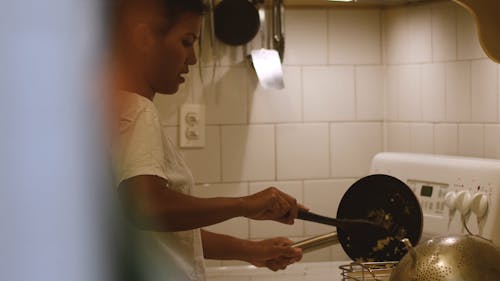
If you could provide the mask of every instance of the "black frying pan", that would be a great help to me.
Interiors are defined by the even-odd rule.
[[[337,220],[308,212],[300,212],[297,218],[329,225],[344,224],[337,227],[338,240],[346,253],[352,260],[375,261],[398,261],[405,255],[406,251],[405,245],[399,241],[403,238],[408,238],[413,245],[417,244],[422,234],[423,216],[420,205],[416,197],[407,185],[398,179],[389,175],[377,174],[362,178],[353,184],[342,197],[337,213]],[[357,226],[348,220],[365,220],[373,223],[379,227],[371,227],[365,223]],[[349,223],[346,228],[344,219]]]
[[[260,25],[260,20],[258,11],[254,4],[250,3],[249,0],[223,0],[214,8],[214,31],[218,39],[227,44],[235,46],[246,44],[252,40],[258,32]]]

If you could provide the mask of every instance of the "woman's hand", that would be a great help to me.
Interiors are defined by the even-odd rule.
[[[248,247],[248,257],[244,260],[258,267],[266,267],[272,271],[283,270],[289,265],[298,261],[302,258],[302,250],[299,248],[293,248],[289,246],[293,243],[289,239],[281,237],[273,238],[260,241],[251,241]]]
[[[273,220],[287,224],[293,224],[298,212],[298,208],[307,209],[298,203],[296,199],[274,187],[269,187],[269,188],[249,196],[243,197],[241,199],[243,203],[243,207],[246,211],[246,217],[257,220]]]

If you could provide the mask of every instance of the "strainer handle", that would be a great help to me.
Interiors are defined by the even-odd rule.
[[[417,257],[416,251],[415,251],[411,242],[408,238],[404,238],[400,240],[403,243],[410,254],[414,261],[416,261]]]

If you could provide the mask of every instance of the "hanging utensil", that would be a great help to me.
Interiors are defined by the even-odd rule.
[[[283,89],[284,87],[282,64],[281,66],[282,57],[280,57],[279,49],[275,49],[274,46],[281,48],[280,46],[284,47],[284,43],[279,45],[276,42],[283,42],[281,30],[281,16],[277,16],[275,7],[279,6],[281,12],[282,5],[281,0],[273,0],[271,27],[271,39],[266,36],[267,27],[265,17],[264,5],[262,3],[259,13],[261,21],[261,25],[260,29],[261,35],[261,45],[264,45],[264,39],[267,48],[262,48],[258,50],[252,50],[251,55],[251,60],[261,86],[266,89]],[[269,45],[273,45],[273,49],[269,49]]]
[[[260,24],[259,15],[255,5],[247,0],[223,0],[215,7],[214,14],[214,26],[215,34],[219,40],[229,45],[236,46],[243,45],[251,41],[258,32]]]
[[[215,56],[214,49],[215,51],[215,32],[214,21],[215,23],[214,14],[214,8],[215,6],[214,1],[216,0],[208,0],[209,10],[209,18],[208,16],[209,24],[209,41],[212,52],[212,55]]]
[[[205,39],[204,35],[206,27],[205,18],[203,18],[201,22],[200,33],[198,40],[198,57],[199,59],[197,63],[198,65],[198,70],[201,81],[203,81],[202,60],[203,54],[202,49],[203,51],[203,43]],[[209,15],[211,12],[212,11],[209,11]]]
[[[215,79],[217,62],[218,50],[217,40],[215,38],[215,19],[214,14],[215,4],[215,0],[208,0],[209,2],[210,16],[209,15],[210,27],[210,47],[212,54],[212,74],[211,81],[214,81]],[[213,86],[213,82],[211,85]]]
[[[266,89],[283,89],[284,87],[283,74],[279,54],[276,50],[262,49],[257,50],[252,50],[251,53],[252,62],[261,86]]]
[[[272,28],[273,32],[272,33],[273,37],[272,39],[273,45],[273,49],[278,50],[279,55],[282,62],[284,58],[284,52],[285,44],[284,40],[283,21],[284,8],[283,5],[282,0],[273,0],[272,12],[273,16],[272,17]]]

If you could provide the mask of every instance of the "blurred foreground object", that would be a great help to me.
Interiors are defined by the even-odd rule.
[[[102,61],[103,11],[102,2],[95,0],[40,1],[30,0],[5,0],[0,11],[0,112],[0,280],[32,281],[85,280],[111,280],[109,244],[106,240],[108,222],[106,184],[108,170],[102,138],[103,110],[100,106],[102,101],[102,73],[97,73],[102,67],[96,63]]]
[[[500,63],[500,31],[498,27],[500,26],[500,19],[497,14],[500,7],[500,1],[480,0],[453,0],[462,6],[473,16],[477,26],[478,34],[480,43],[483,49],[490,59],[494,60],[495,62]]]

